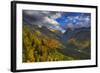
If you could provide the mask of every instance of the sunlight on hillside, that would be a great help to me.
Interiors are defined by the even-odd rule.
[[[53,61],[68,60],[73,60],[73,58],[68,56],[66,56],[59,52],[58,50],[64,47],[59,41],[51,37],[49,37],[45,35],[43,35],[40,31],[36,30],[37,31],[33,32],[29,29],[29,27],[24,25],[23,28],[23,62],[29,62],[27,63],[32,62],[40,62],[49,61]]]

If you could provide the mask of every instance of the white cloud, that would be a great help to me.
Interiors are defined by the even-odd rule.
[[[75,16],[74,19],[79,19],[79,16]]]
[[[61,17],[61,13],[56,13],[50,17],[53,19],[56,19],[60,17]]]
[[[73,20],[75,18],[73,16],[69,16],[67,17],[69,20]]]
[[[67,28],[73,29],[74,28],[74,24],[70,23],[68,25],[67,23]]]
[[[82,15],[78,16],[69,16],[67,17],[69,22],[67,25],[67,28],[71,28],[71,29],[83,27],[90,27],[90,23],[91,21],[90,16],[87,16]],[[78,21],[77,22],[77,20],[78,20]],[[74,23],[74,24],[73,25],[73,23]]]
[[[58,25],[60,24],[56,21],[50,18],[49,19],[46,15],[46,17],[44,17],[45,22],[50,23],[52,25]]]

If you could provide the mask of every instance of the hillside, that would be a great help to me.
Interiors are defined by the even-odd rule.
[[[77,29],[73,31],[68,31],[66,34],[66,39],[67,37],[66,42],[66,48],[62,49],[64,50],[59,50],[62,51],[65,55],[69,55],[75,58],[76,59],[90,59],[91,50],[90,47],[91,43],[90,42],[91,38],[90,40],[90,28],[80,28],[78,29]],[[64,37],[65,39],[65,36]]]
[[[50,61],[54,61],[69,60],[73,60],[73,58],[69,56],[65,55],[64,54],[59,52],[58,50],[63,48],[64,46],[60,41],[55,38],[52,37],[54,36],[49,36],[45,33],[42,33],[45,31],[41,32],[43,31],[40,31],[44,29],[39,30],[41,29],[37,27],[35,27],[33,28],[29,26],[25,25],[23,27],[23,62],[27,63],[28,61],[28,63],[31,62],[41,62]],[[51,31],[50,35],[52,33]]]
[[[30,25],[24,25],[23,28],[23,62],[37,62],[52,61],[56,61],[71,60],[75,60],[90,59],[90,51],[91,53],[90,48],[90,28],[83,28],[75,29],[74,31],[68,30],[67,31],[65,34],[60,34],[56,32],[52,32],[48,29],[45,27],[43,27],[41,28],[35,25],[33,26],[34,25],[28,26]]]

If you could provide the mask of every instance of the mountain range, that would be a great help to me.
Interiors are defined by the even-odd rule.
[[[41,28],[36,25],[32,25],[30,26],[29,26],[33,34],[34,34],[35,31],[39,31],[40,32],[44,35],[50,37],[51,37],[59,41],[64,45],[64,48],[60,49],[59,48],[59,52],[63,53],[65,55],[74,57],[76,59],[90,59],[90,52],[91,54],[90,43],[91,38],[90,35],[91,35],[90,32],[90,27],[88,28],[83,27],[85,28],[77,28],[73,30],[67,29],[65,33],[63,34],[59,32],[54,32],[50,31],[47,27],[44,26]]]

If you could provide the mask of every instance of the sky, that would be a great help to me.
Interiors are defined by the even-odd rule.
[[[24,24],[35,25],[39,26],[41,28],[43,26],[44,26],[51,30],[56,30],[62,32],[60,33],[65,33],[67,30],[67,28],[70,28],[74,30],[74,29],[79,28],[86,27],[90,27],[91,21],[91,14],[90,13],[86,13],[74,12],[60,12],[48,11],[44,11],[30,10],[23,10],[23,22]]]

